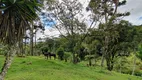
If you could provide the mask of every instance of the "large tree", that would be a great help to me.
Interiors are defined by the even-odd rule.
[[[89,16],[83,14],[83,11],[84,9],[82,5],[79,1],[80,0],[61,0],[63,1],[54,0],[54,1],[53,5],[52,5],[47,7],[50,12],[52,13],[47,16],[50,18],[50,21],[55,22],[55,27],[61,34],[63,36],[68,40],[70,44],[69,43],[70,47],[70,52],[72,52],[73,59],[73,63],[77,62],[76,61],[75,56],[76,52],[74,48],[76,46],[80,45],[83,40],[84,40],[87,35],[84,35],[80,38],[78,38],[78,34],[88,34],[88,30],[86,29],[90,28],[95,27],[95,26],[100,19],[100,15],[102,14],[95,15],[95,18],[90,15],[87,15]],[[89,18],[91,18],[91,20],[86,22],[88,26],[85,25],[85,21]],[[90,24],[87,23],[89,22]],[[84,17],[85,16],[87,17]],[[79,39],[81,40],[78,40]],[[79,41],[81,42],[78,42]]]
[[[133,60],[133,64],[132,75],[136,74],[135,73],[136,65],[136,60],[137,58],[141,59],[142,58],[141,55],[141,42],[142,34],[142,30],[141,25],[139,26],[132,26],[134,27],[133,30],[133,37],[134,35],[132,44],[133,46],[133,52],[134,50],[133,54],[134,56]],[[137,51],[138,51],[138,52],[137,53]]]
[[[5,74],[6,76],[7,71],[11,64],[14,56],[17,51],[18,48],[17,45],[21,40],[22,38],[23,40],[23,37],[27,28],[29,28],[29,23],[33,23],[31,22],[37,17],[36,10],[40,10],[38,8],[38,6],[42,6],[35,0],[1,0],[0,7],[0,11],[2,11],[2,14],[0,16],[0,42],[3,43],[3,44],[8,46],[8,53],[6,55],[5,61],[0,73],[0,80],[4,80]]]
[[[107,56],[109,55],[111,56],[113,55],[111,51],[110,53],[109,47],[111,49],[109,45],[111,45],[108,43],[110,43],[118,38],[118,34],[115,31],[116,25],[113,25],[118,22],[120,21],[123,16],[126,16],[130,14],[129,12],[123,13],[118,13],[117,11],[118,7],[125,4],[126,2],[126,0],[125,0],[121,2],[118,1],[120,0],[91,0],[89,4],[89,8],[87,8],[87,9],[92,11],[94,14],[95,15],[102,14],[101,16],[103,19],[104,20],[100,23],[103,24],[102,29],[100,29],[104,31],[104,35],[102,36],[104,36],[103,47],[102,63],[102,65],[105,57],[108,69],[109,70],[111,71],[113,68],[113,60],[109,60],[111,59]],[[111,44],[112,46],[114,45],[112,44]]]
[[[86,30],[85,26],[86,27],[84,23],[80,22],[78,17],[77,16],[81,13],[82,9],[82,6],[80,2],[77,1],[79,0],[74,0],[72,1],[68,0],[58,1],[56,0],[52,6],[49,6],[49,10],[50,9],[54,12],[47,17],[49,17],[51,21],[56,22],[55,24],[55,28],[59,31],[60,31],[61,35],[65,37],[68,41],[69,39],[70,47],[70,52],[72,52],[73,59],[73,63],[76,63],[75,54],[74,48],[75,46],[77,41],[75,40],[77,37],[76,38],[76,34],[80,34],[78,33],[84,32],[85,28]]]

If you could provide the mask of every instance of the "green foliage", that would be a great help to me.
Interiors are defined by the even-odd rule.
[[[82,46],[82,48],[81,46],[78,52],[78,56],[80,59],[81,60],[85,60],[85,56],[87,55],[87,52],[85,52],[85,47]]]
[[[93,12],[93,14],[95,14],[102,15],[98,17],[106,16],[104,17],[107,18],[108,18],[109,15],[110,19],[114,20],[117,18],[115,17],[129,16],[130,14],[130,12],[122,13],[117,13],[117,8],[120,6],[125,5],[126,1],[127,0],[124,0],[120,2],[118,1],[120,0],[113,0],[115,1],[107,0],[90,0],[90,2],[87,8],[86,9],[88,12],[89,10]],[[93,19],[96,20],[100,19],[96,17],[97,16],[95,15]],[[107,22],[107,19],[106,20]],[[109,19],[108,20],[109,22]]]
[[[66,63],[70,58],[71,56],[71,52],[64,52],[64,59]]]
[[[30,28],[29,27],[29,22],[31,22],[36,18],[37,18],[36,10],[38,11],[40,6],[42,5],[40,4],[35,0],[1,0],[0,9],[0,11],[3,11],[3,13],[4,14],[0,15],[0,42],[5,43],[3,44],[13,45],[19,41],[22,41],[20,40],[24,38],[23,37],[25,33],[26,29]]]
[[[0,48],[0,55],[4,55],[8,52],[6,48],[4,47],[2,48]]]
[[[131,69],[129,67],[130,61],[128,61],[128,58],[124,56],[121,56],[117,58],[115,63],[114,66],[115,71],[122,73],[129,74],[131,74]]]
[[[134,55],[130,55],[129,57],[123,56],[118,57],[115,62],[114,66],[114,70],[121,73],[126,74],[130,74],[131,76],[132,72],[132,69],[134,65],[133,66],[133,61]],[[136,61],[136,67],[135,74],[133,75],[140,76],[141,76],[142,72],[142,68],[141,70],[142,64],[141,62],[138,58]]]
[[[126,35],[125,31],[126,31],[126,33],[128,28],[123,31],[124,30],[120,31],[118,31],[127,25],[122,25],[120,24],[124,21],[120,21],[118,25],[117,22],[118,24],[117,19],[119,19],[121,17],[127,16],[131,14],[129,12],[123,13],[118,13],[117,11],[118,7],[125,4],[126,2],[125,0],[121,2],[118,1],[120,0],[112,0],[114,1],[110,0],[90,0],[90,2],[88,6],[92,12],[93,15],[94,13],[93,20],[98,21],[102,18],[104,19],[104,22],[101,21],[100,24],[100,32],[101,30],[103,34],[101,36],[102,38],[100,40],[102,48],[101,47],[102,51],[102,52],[105,56],[105,57],[107,64],[108,70],[110,70],[110,72],[113,68],[114,58],[115,58],[117,54],[117,50],[118,52],[120,47],[119,44],[123,43],[123,40],[124,40],[124,42],[126,42],[128,41],[125,41],[126,38],[125,36],[125,39],[122,38],[123,34],[126,36]],[[122,39],[123,39],[122,41],[119,40]],[[127,50],[128,50],[128,46],[127,49],[125,48]],[[126,47],[126,45],[124,46]]]
[[[87,55],[84,57],[88,60],[95,58],[94,57],[94,55]]]
[[[57,51],[58,52],[56,52],[60,60],[64,60],[64,50],[61,46]]]
[[[48,52],[48,47],[44,46],[41,48],[41,51],[46,52]]]
[[[142,60],[142,45],[140,45],[138,49],[138,51],[136,55],[138,58]]]

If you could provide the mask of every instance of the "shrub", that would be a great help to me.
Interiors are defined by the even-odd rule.
[[[58,58],[61,60],[64,60],[64,52],[63,48],[59,48],[57,51]]]
[[[48,48],[45,46],[41,48],[41,51],[46,52],[48,52]]]
[[[68,60],[71,55],[71,53],[69,52],[65,52],[64,55],[65,62],[69,61]]]

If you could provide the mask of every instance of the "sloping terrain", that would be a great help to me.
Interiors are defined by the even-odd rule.
[[[71,63],[57,60],[45,60],[43,56],[38,57],[37,55],[37,57],[33,57],[19,58],[16,57],[14,60],[12,65],[7,74],[6,79],[7,80],[142,80],[142,78],[134,76],[123,74],[118,73],[111,71],[113,72],[110,72],[106,70],[102,70],[98,67],[88,67],[82,64],[77,64],[75,65]],[[0,67],[2,64],[1,60],[2,61],[4,60],[3,56],[0,56]]]

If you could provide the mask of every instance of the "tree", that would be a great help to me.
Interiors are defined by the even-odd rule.
[[[127,16],[131,13],[128,12],[124,13],[117,13],[117,8],[120,6],[125,4],[126,2],[125,0],[121,2],[118,1],[120,0],[94,0],[96,1],[92,0],[91,0],[89,4],[89,6],[88,10],[91,10],[94,14],[95,15],[101,14],[101,16],[104,20],[105,21],[100,23],[104,25],[102,26],[101,30],[103,30],[104,34],[103,49],[102,48],[103,52],[102,59],[103,61],[105,57],[107,65],[108,70],[110,70],[110,72],[113,68],[114,60],[113,62],[114,57],[114,53],[116,52],[112,52],[116,49],[117,46],[114,47],[115,42],[117,41],[118,35],[116,29],[115,31],[116,26],[113,24],[116,24],[116,21],[120,21],[118,20],[121,19],[122,16]]]
[[[83,8],[82,4],[78,1],[80,0],[64,0],[60,2],[55,0],[53,4],[54,5],[48,6],[48,10],[52,13],[50,14],[48,14],[50,19],[49,20],[53,22],[55,22],[55,27],[61,34],[63,36],[69,41],[70,45],[70,49],[73,49],[69,52],[72,52],[73,59],[73,63],[76,63],[76,55],[75,57],[76,52],[73,48],[77,45],[81,45],[81,44],[87,35],[88,33],[88,28],[90,28],[90,29],[97,26],[97,22],[98,23],[103,19],[100,19],[100,15],[102,14],[95,15],[95,17],[93,17],[89,15],[87,17],[83,17],[84,15],[82,14]],[[85,22],[89,17],[91,23],[86,26]],[[84,35],[79,38],[78,37],[79,34],[86,34]],[[80,40],[77,40],[78,39]],[[81,42],[78,42],[79,41]]]
[[[19,42],[18,47],[19,45],[19,52],[16,54],[20,57],[22,57],[24,53],[23,43],[23,39]]]
[[[0,9],[0,11],[4,12],[0,15],[0,42],[3,43],[3,44],[8,46],[8,53],[6,55],[5,61],[0,73],[0,80],[4,80],[5,74],[6,76],[7,71],[11,64],[14,56],[17,51],[16,50],[18,49],[17,45],[21,40],[21,38],[22,40],[25,33],[26,29],[27,28],[29,27],[29,23],[31,22],[37,17],[36,10],[40,10],[38,8],[38,6],[42,6],[35,0],[27,0],[29,1],[25,0],[24,1],[22,0],[1,0]]]
[[[92,64],[92,61],[90,60],[94,59],[95,60],[95,64],[98,57],[99,57],[98,50],[98,46],[100,45],[100,41],[96,39],[95,39],[97,35],[92,34],[93,31],[97,33],[95,30],[97,29],[94,30],[90,30],[90,32],[88,36],[86,38],[83,44],[84,44],[84,48],[85,47],[88,54],[87,53],[86,57],[89,61],[89,66],[93,65]]]
[[[27,39],[29,39],[28,35],[25,35],[24,38],[25,42],[24,40],[24,54],[26,54],[26,49]]]
[[[29,31],[30,29],[30,55],[32,55],[33,56],[34,54],[33,50],[34,52],[33,45],[34,47],[33,40],[34,34],[33,29],[34,31],[34,26],[32,22],[30,25]]]
[[[41,30],[44,31],[45,30],[44,27],[42,25],[39,19],[35,20],[37,22],[33,25],[34,28],[33,28],[33,30],[30,31],[33,31],[33,35],[31,37],[33,39],[33,36],[35,39],[34,39],[35,40],[34,43],[35,43],[35,45],[33,45],[33,40],[31,40],[32,42],[31,42],[31,48],[33,48],[33,46],[36,48],[36,43],[38,42],[36,40],[37,38],[36,37],[37,35],[36,34],[38,30]],[[36,53],[37,52],[36,49],[31,49],[31,50],[35,50],[30,52],[32,52]],[[30,53],[34,55],[36,54]],[[34,51],[35,51],[35,52]]]
[[[94,55],[95,55],[95,58],[99,57],[99,56],[103,56],[103,53],[102,53],[103,51],[102,50],[103,49],[104,31],[100,28],[100,25],[99,28],[96,29],[89,29],[89,34],[88,34],[88,37],[85,38],[89,38],[89,40],[87,39],[86,41],[89,41],[91,44],[88,45],[92,45],[92,50],[94,50]],[[101,68],[104,60],[101,60]],[[93,45],[92,44],[93,42],[95,42],[95,45],[94,44]],[[104,58],[101,58],[104,59]],[[94,49],[93,48],[94,48]]]
[[[45,41],[45,44],[49,50],[49,52],[53,52],[52,51],[55,46],[54,45],[55,41],[51,38],[49,38],[47,37]]]
[[[76,63],[75,54],[75,52],[73,48],[75,47],[77,41],[75,39],[77,38],[76,35],[81,33],[85,32],[86,28],[86,25],[82,22],[84,21],[79,21],[79,18],[77,18],[77,15],[80,15],[82,10],[82,6],[81,3],[78,2],[78,0],[74,0],[72,1],[68,0],[64,0],[61,2],[54,2],[54,3],[51,7],[50,5],[50,10],[51,10],[54,12],[48,16],[52,22],[55,22],[56,20],[56,24],[54,25],[55,27],[61,34],[63,36],[69,41],[70,45],[70,52],[72,52],[73,59],[73,63]]]
[[[138,45],[142,44],[141,43],[142,32],[140,31],[142,30],[141,26],[134,26],[132,33],[133,33],[133,40],[132,45],[134,52],[133,51],[134,56],[133,63],[132,75],[136,74],[135,73],[136,63],[136,59],[137,57],[141,59],[141,53],[139,49],[142,47]],[[138,54],[137,52],[138,50]]]

